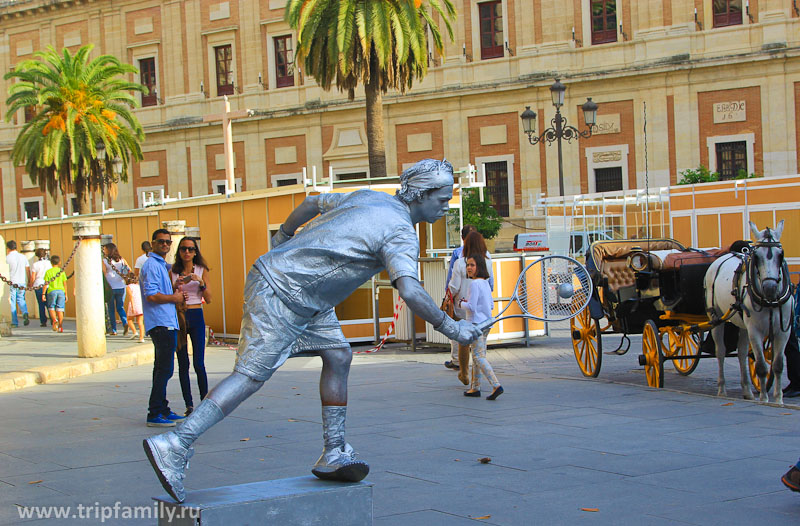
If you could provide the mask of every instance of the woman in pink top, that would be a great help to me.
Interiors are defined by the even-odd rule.
[[[196,239],[192,237],[184,237],[180,242],[171,271],[171,277],[174,289],[182,291],[186,299],[183,316],[179,315],[179,323],[183,317],[181,332],[183,337],[179,338],[177,352],[181,388],[186,407],[186,417],[194,410],[189,375],[189,365],[187,336],[191,339],[193,347],[193,365],[197,379],[201,401],[208,393],[208,382],[204,362],[205,336],[205,324],[203,312],[203,303],[211,304],[211,295],[207,285],[208,266],[201,254]]]

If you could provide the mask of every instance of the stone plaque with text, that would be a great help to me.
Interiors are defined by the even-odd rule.
[[[592,135],[613,134],[620,133],[621,129],[620,124],[620,114],[609,114],[607,115],[598,115],[596,123],[592,128]]]
[[[745,101],[734,101],[715,103],[713,106],[713,120],[714,124],[732,122],[739,122],[746,121],[746,108]]]

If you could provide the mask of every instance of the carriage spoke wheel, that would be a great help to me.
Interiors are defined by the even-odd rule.
[[[583,375],[587,377],[597,377],[600,371],[602,360],[602,354],[601,331],[597,320],[592,319],[588,307],[570,320],[572,343],[576,360]]]
[[[748,349],[748,360],[749,370],[752,382],[755,389],[760,392],[761,388],[760,382],[755,369],[755,356],[751,345]],[[774,378],[771,367],[773,358],[773,349],[771,344],[764,349],[764,356],[767,366],[769,369],[767,380],[767,390],[769,391],[772,387]]]
[[[648,319],[643,327],[642,338],[643,353],[645,360],[644,366],[647,382],[649,387],[658,388],[663,388],[664,379],[663,362],[663,354],[659,330],[654,321]]]
[[[699,363],[699,358],[689,358],[689,356],[697,356],[699,353],[699,347],[701,339],[699,335],[681,327],[669,327],[666,329],[667,339],[667,349],[664,350],[667,357],[678,356],[682,357],[672,360],[673,365],[678,373],[685,376],[690,374],[695,370]]]

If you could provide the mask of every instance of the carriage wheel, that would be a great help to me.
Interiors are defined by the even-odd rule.
[[[597,320],[592,319],[588,307],[570,320],[572,343],[576,359],[582,374],[587,377],[597,377],[601,369],[602,357],[601,331]]]
[[[760,382],[755,370],[755,356],[751,346],[748,347],[748,358],[749,370],[752,382],[755,389],[760,392]],[[774,378],[771,368],[773,357],[773,349],[771,343],[764,349],[764,357],[769,368],[769,371],[767,379],[767,391],[771,390]]]
[[[699,347],[701,340],[700,336],[679,326],[675,327],[669,327],[666,329],[668,350],[665,351],[666,356],[682,356],[678,359],[672,360],[673,365],[678,373],[685,376],[690,374],[695,370],[699,363],[699,358],[683,358],[689,356],[697,356],[699,353]]]
[[[661,342],[659,335],[659,330],[654,321],[648,319],[645,323],[642,334],[642,340],[645,372],[647,381],[649,387],[659,388],[663,388],[664,379],[663,362],[663,354]]]

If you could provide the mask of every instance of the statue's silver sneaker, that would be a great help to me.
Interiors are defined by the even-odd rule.
[[[369,472],[369,467],[367,463],[355,460],[355,453],[353,449],[348,443],[341,448],[324,449],[321,456],[312,469],[312,473],[320,479],[348,482],[358,482],[365,478]]]
[[[183,483],[189,459],[194,453],[194,447],[185,448],[181,444],[175,432],[169,432],[148,438],[143,441],[144,450],[164,489],[178,502],[184,502],[186,495]]]

